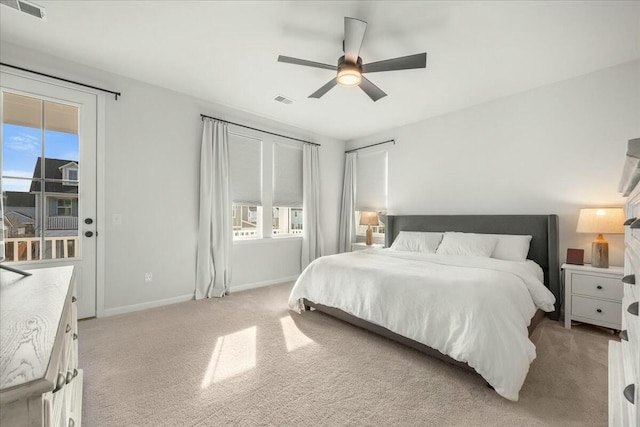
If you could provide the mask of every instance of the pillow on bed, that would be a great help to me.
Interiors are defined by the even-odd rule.
[[[402,251],[410,251],[419,252],[436,253],[436,250],[442,239],[444,233],[438,232],[423,232],[401,231],[391,246],[391,249]]]
[[[512,261],[526,261],[532,238],[532,235],[495,235],[491,234],[487,236],[493,236],[499,239],[491,256],[493,258]]]
[[[436,253],[440,255],[462,255],[482,257],[490,257],[494,250],[497,244],[498,238],[491,235],[470,233],[454,232],[446,232],[441,243],[437,249]]]

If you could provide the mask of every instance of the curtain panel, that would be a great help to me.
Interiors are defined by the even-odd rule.
[[[346,153],[344,174],[342,199],[339,222],[339,247],[338,249],[339,253],[349,252],[351,249],[351,245],[355,240],[356,228],[354,212],[355,210],[357,170],[357,153]]]
[[[219,121],[204,118],[201,148],[200,181],[200,196],[199,223],[196,265],[196,280],[195,299],[217,297],[223,297],[229,290],[231,281],[232,211],[228,129],[227,124]]]
[[[304,269],[310,262],[323,255],[323,245],[320,221],[320,188],[319,165],[319,151],[318,146],[306,143],[303,147],[303,235],[301,257],[301,269]]]

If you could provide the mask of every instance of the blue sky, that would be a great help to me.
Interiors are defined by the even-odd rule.
[[[8,124],[2,124],[2,176],[32,177],[37,158],[41,156],[42,144],[42,134],[40,129]],[[46,130],[44,138],[45,157],[79,161],[79,135]],[[31,180],[20,180],[3,178],[2,191],[29,191]]]

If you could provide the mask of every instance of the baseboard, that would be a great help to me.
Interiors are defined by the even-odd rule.
[[[142,303],[124,306],[106,309],[105,308],[103,313],[105,317],[137,311],[152,308],[188,301],[194,299],[194,293],[189,294],[175,297],[161,300],[158,300]]]
[[[298,275],[293,276],[275,279],[270,280],[239,285],[232,285],[229,292],[233,293],[246,290],[258,288],[282,283],[294,281],[298,278]]]

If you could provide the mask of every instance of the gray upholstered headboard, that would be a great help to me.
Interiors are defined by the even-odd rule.
[[[557,301],[555,313],[551,313],[550,317],[557,320],[560,313],[559,302],[563,300],[560,291],[560,270],[559,266],[558,215],[406,215],[398,216],[388,215],[385,222],[386,229],[385,233],[386,247],[390,247],[400,231],[425,231],[440,232],[451,231],[496,234],[508,234],[531,235],[532,237],[528,258],[539,264],[543,268],[545,279],[545,284],[555,296]]]

